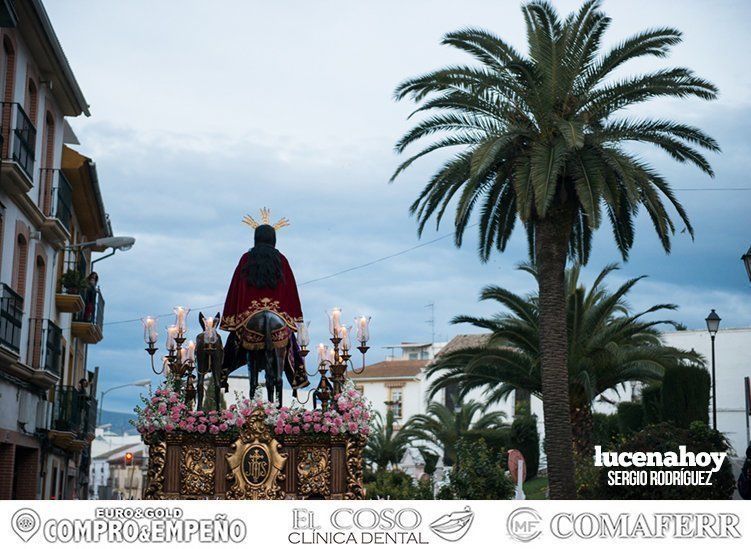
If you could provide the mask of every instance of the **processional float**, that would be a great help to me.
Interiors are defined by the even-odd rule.
[[[347,371],[361,372],[365,366],[365,355],[368,350],[370,316],[362,316],[355,319],[357,349],[362,356],[362,365],[355,368],[351,353],[351,327],[342,323],[342,312],[338,307],[328,312],[331,347],[322,344],[318,346],[317,371],[306,375],[320,375],[317,385],[308,391],[306,402],[297,401],[288,406],[281,406],[281,392],[273,403],[260,390],[225,409],[214,399],[215,409],[202,409],[204,375],[212,372],[211,383],[227,389],[227,370],[217,379],[216,361],[222,361],[219,317],[200,317],[202,330],[195,343],[187,339],[188,307],[175,307],[175,323],[167,328],[166,353],[160,362],[157,358],[158,322],[155,317],[143,317],[144,336],[153,372],[166,377],[154,394],[142,398],[143,406],[137,408],[137,427],[149,449],[149,463],[143,497],[149,499],[363,499],[363,452],[370,428],[371,412],[369,403],[347,378]],[[288,328],[303,358],[309,354],[309,323],[299,320]],[[259,310],[275,311],[275,302],[261,299]],[[268,211],[262,210],[262,217],[267,223]],[[312,400],[312,408],[304,407]]]

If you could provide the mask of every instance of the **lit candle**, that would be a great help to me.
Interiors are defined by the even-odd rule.
[[[340,326],[341,310],[340,308],[335,308],[331,310],[330,319],[330,332],[333,337],[338,337],[339,330]]]
[[[217,334],[216,332],[216,328],[214,324],[215,318],[213,317],[204,317],[204,341],[211,344],[215,343]]]
[[[300,321],[296,323],[297,327],[297,340],[299,345],[306,348],[309,344],[310,340],[308,327],[309,327],[310,322]]]
[[[369,327],[370,317],[362,316],[357,321],[357,340],[361,342],[364,345],[369,339]]]
[[[339,336],[341,340],[341,346],[344,351],[348,351],[350,347],[349,331],[347,327],[341,325],[339,332]]]
[[[148,316],[141,319],[144,327],[144,340],[147,344],[152,345],[156,343],[158,339],[157,323],[155,317]]]
[[[183,363],[187,362],[188,358],[188,349],[184,347],[180,349],[180,361]]]
[[[174,308],[174,312],[176,316],[176,320],[175,324],[178,329],[178,333],[181,337],[186,331],[187,327],[186,322],[187,316],[191,309],[180,306]]]
[[[194,361],[195,357],[195,343],[192,339],[188,342],[187,349],[187,360],[190,361]]]
[[[176,344],[175,339],[178,333],[178,329],[176,325],[172,325],[167,328],[167,336],[166,345],[168,350],[173,350],[176,348]]]
[[[326,346],[322,343],[321,342],[318,346],[318,359],[319,363],[324,361],[327,357],[327,351]]]

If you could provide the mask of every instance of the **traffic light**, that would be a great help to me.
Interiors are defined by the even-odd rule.
[[[125,466],[128,466],[132,465],[133,461],[133,453],[129,452],[126,452],[124,458]]]

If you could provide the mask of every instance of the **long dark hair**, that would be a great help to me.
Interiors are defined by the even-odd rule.
[[[254,246],[249,252],[247,261],[243,269],[248,284],[257,288],[276,288],[283,279],[281,256],[279,252],[275,247],[276,241],[276,231],[271,225],[260,225],[255,229]]]

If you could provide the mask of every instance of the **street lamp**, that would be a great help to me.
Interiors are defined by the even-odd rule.
[[[101,426],[101,420],[102,416],[103,408],[104,397],[107,393],[117,389],[134,386],[138,387],[151,386],[151,379],[144,379],[133,382],[113,387],[104,391],[100,393],[100,403],[98,418],[97,418]]]
[[[751,280],[751,247],[749,247],[749,249],[745,254],[740,257],[743,262],[750,282]]]
[[[715,337],[719,329],[721,319],[713,308],[705,320],[711,339],[712,371],[712,404],[713,428],[717,430],[717,418],[716,395],[715,361]]]

